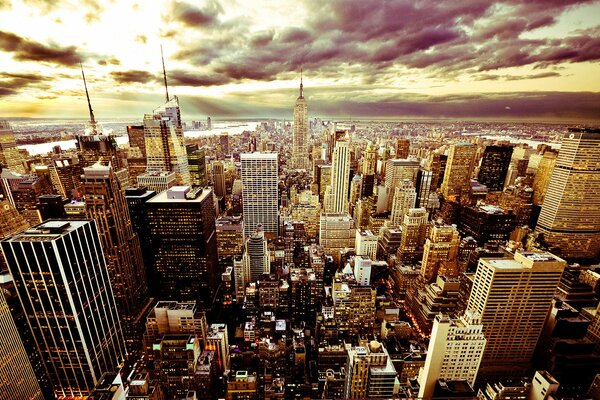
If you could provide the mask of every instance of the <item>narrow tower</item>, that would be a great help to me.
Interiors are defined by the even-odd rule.
[[[81,62],[80,65],[86,94],[89,111],[90,117],[90,125],[92,129],[92,132],[95,136],[97,133],[97,125],[92,108],[88,91],[84,72]]]

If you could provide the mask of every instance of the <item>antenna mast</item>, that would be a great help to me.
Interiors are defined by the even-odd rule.
[[[166,99],[167,103],[169,100],[168,88],[167,81],[166,72],[164,60],[162,44],[161,45],[161,55],[163,70],[164,83],[165,85]]]
[[[89,111],[90,117],[90,123],[92,130],[93,134],[96,135],[97,133],[97,126],[93,111],[90,100],[83,68],[81,62],[80,65],[86,94]]]

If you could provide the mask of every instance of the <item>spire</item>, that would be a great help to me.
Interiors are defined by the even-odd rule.
[[[166,95],[166,100],[168,103],[169,99],[168,88],[167,82],[166,71],[165,67],[164,60],[162,45],[161,46],[161,55],[163,70],[163,74],[165,87]]]
[[[303,88],[302,73],[303,71],[301,67],[301,73],[300,90],[300,96],[298,97],[302,98],[303,96]]]
[[[90,123],[92,130],[93,134],[96,135],[97,133],[97,126],[94,115],[90,100],[83,68],[81,62],[80,64],[81,70],[87,99],[90,117]]]

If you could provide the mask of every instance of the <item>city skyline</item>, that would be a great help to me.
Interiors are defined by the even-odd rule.
[[[290,118],[294,95],[303,68],[305,93],[313,116],[372,118],[459,118],[501,120],[588,121],[599,120],[600,78],[600,27],[594,17],[600,12],[600,1],[468,2],[432,3],[344,1],[323,5],[310,0],[280,5],[262,1],[245,4],[235,0],[207,1],[200,4],[175,1],[147,4],[119,1],[103,5],[91,0],[74,9],[69,2],[0,1],[0,14],[5,22],[0,33],[0,58],[5,69],[0,74],[0,108],[4,117],[42,117],[85,118],[87,111],[78,63],[83,63],[97,119],[138,116],[153,108],[163,95],[160,50],[162,44],[171,93],[179,95],[186,116]]]

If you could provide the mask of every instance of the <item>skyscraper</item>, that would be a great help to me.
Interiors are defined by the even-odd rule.
[[[544,241],[552,248],[556,248],[564,258],[594,258],[600,253],[600,129],[593,130],[585,129],[572,129],[562,137],[561,147],[544,200],[536,228],[536,232],[543,235]]]
[[[410,140],[408,139],[397,139],[396,143],[395,144],[395,158],[400,159],[407,159],[410,153]]]
[[[348,212],[348,199],[350,175],[350,154],[349,141],[346,139],[341,139],[336,141],[333,153],[332,160],[331,187],[331,208],[325,211],[336,213],[344,213]]]
[[[176,173],[176,184],[181,185],[190,185],[190,180],[189,169],[181,120],[179,104],[177,96],[173,96],[173,98],[169,100],[162,106],[154,110],[153,114],[146,114],[143,121],[144,125],[144,132],[147,163],[147,171],[152,172],[160,172],[167,171]]]
[[[466,142],[452,144],[450,148],[444,174],[444,178],[441,187],[442,194],[447,198],[466,197],[470,189],[470,180],[473,172],[477,146]]]
[[[441,314],[437,315],[434,322],[424,367],[420,371],[419,378],[420,388],[418,397],[425,399],[431,398],[437,379],[456,380],[466,380],[473,387],[486,344],[486,340],[482,332],[483,327],[477,313],[472,311],[468,311],[459,318],[454,318]]]
[[[241,170],[244,226],[244,234],[248,235],[256,230],[257,225],[261,224],[265,233],[270,234],[276,237],[278,234],[278,213],[279,209],[278,194],[278,155],[275,153],[264,153],[256,152],[254,153],[244,153],[240,155],[241,163]]]
[[[480,313],[487,344],[482,363],[482,370],[486,368],[488,375],[494,372],[511,374],[528,368],[549,310],[566,262],[550,253],[537,253],[525,252],[515,254],[513,259],[480,259],[467,307],[467,309]]]
[[[512,156],[513,148],[509,146],[486,146],[481,163],[477,179],[479,183],[486,185],[490,192],[498,191],[502,191]]]
[[[457,263],[458,252],[460,241],[459,233],[454,225],[443,225],[435,224],[431,230],[429,238],[426,239],[423,255],[421,269],[421,275],[428,281],[434,280],[440,271],[443,263]]]
[[[270,261],[267,243],[262,230],[260,226],[247,238],[243,259],[245,283],[255,282],[265,273],[270,273]]]
[[[401,227],[402,234],[400,244],[397,255],[398,259],[405,263],[414,263],[422,258],[425,242],[427,237],[428,225],[428,217],[429,215],[425,208],[410,208],[404,216]]]
[[[405,179],[394,189],[394,193],[392,203],[390,223],[390,226],[394,227],[398,227],[402,224],[405,215],[408,210],[415,207],[416,197],[416,192],[412,182],[409,180]]]
[[[146,151],[143,125],[129,125],[126,127],[129,140],[129,147],[127,150],[127,165],[131,182],[133,183],[137,182],[137,177],[145,172],[147,167],[146,164]]]
[[[18,294],[38,349],[57,396],[85,396],[91,392],[103,373],[115,371],[124,359],[126,352],[123,336],[106,263],[103,255],[95,221],[56,221],[44,223],[0,242]]]
[[[190,181],[192,186],[206,186],[207,182],[206,169],[206,161],[205,156],[206,156],[204,148],[199,148],[198,145],[187,145],[186,147],[189,171],[190,173]]]
[[[308,108],[307,103],[303,95],[303,87],[302,78],[301,76],[299,97],[297,99],[294,107],[293,116],[292,154],[291,166],[295,169],[303,169],[307,171],[311,171],[308,147],[309,138],[308,131]]]
[[[221,272],[218,262],[215,228],[215,210],[211,188],[194,188],[176,186],[155,196],[146,202],[147,212],[147,223],[149,227],[153,253],[154,264],[149,267],[150,275],[158,277],[158,294],[161,298],[180,301],[185,300],[202,300],[209,306],[219,284]]]
[[[26,171],[21,161],[21,157],[18,150],[12,128],[8,121],[0,120],[0,167],[7,168],[14,172],[24,174]]]
[[[111,167],[97,164],[91,167],[85,168],[82,183],[82,190],[85,201],[86,214],[87,218],[96,220],[116,303],[119,314],[124,323],[123,327],[126,338],[132,340],[137,337],[137,333],[132,324],[143,310],[148,300],[148,293],[146,277],[138,235],[133,232],[131,221],[125,198],[118,181]]]

